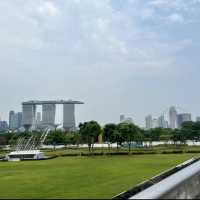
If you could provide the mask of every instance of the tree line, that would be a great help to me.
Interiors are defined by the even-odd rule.
[[[154,141],[163,141],[167,143],[172,140],[174,144],[179,144],[177,143],[185,144],[187,140],[195,141],[200,141],[200,122],[184,122],[181,129],[177,129],[173,130],[172,129],[156,128],[148,130],[142,129],[136,125],[131,123],[121,123],[117,124],[111,123],[107,124],[102,128],[97,121],[90,121],[89,122],[79,123],[79,130],[74,132],[62,132],[58,130],[52,131],[49,134],[45,142],[46,144],[57,145],[61,144],[64,145],[71,145],[87,144],[90,152],[94,150],[94,145],[98,140],[99,136],[102,136],[104,142],[108,144],[108,148],[110,149],[112,143],[117,143],[117,148],[119,148],[122,144],[126,144],[130,152],[132,147],[133,142],[136,144],[140,144],[143,142],[149,142],[150,144]],[[29,133],[7,133],[5,134],[0,134],[0,146],[6,145],[10,144],[11,145],[15,143],[20,136],[26,136],[31,134]],[[40,134],[39,131],[35,133]]]

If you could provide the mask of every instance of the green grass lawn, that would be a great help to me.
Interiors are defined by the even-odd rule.
[[[157,154],[155,155],[123,156],[119,156],[107,157],[103,156],[91,157],[59,157],[53,160],[39,161],[15,162],[0,162],[0,198],[78,198],[110,198],[125,190],[126,190],[143,181],[192,157],[192,154],[178,154],[162,155]]]

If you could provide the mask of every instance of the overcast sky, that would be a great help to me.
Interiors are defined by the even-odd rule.
[[[171,105],[177,105],[192,113],[194,118],[200,114],[200,15],[200,0],[0,0],[0,84],[1,88],[0,97],[0,117],[7,120],[9,110],[21,111],[21,101],[36,99],[40,100],[67,99],[82,100],[86,105],[77,105],[76,110],[77,122],[95,119],[103,124],[107,122],[118,122],[120,113],[133,118],[137,124],[143,125],[145,115],[152,113],[155,117]]]

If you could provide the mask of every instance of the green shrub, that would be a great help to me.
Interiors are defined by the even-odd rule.
[[[163,151],[160,153],[165,154],[179,154],[183,153],[183,150],[170,150],[168,151]]]
[[[187,150],[186,153],[200,153],[200,150]]]

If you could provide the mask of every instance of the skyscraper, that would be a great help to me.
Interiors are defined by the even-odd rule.
[[[8,123],[5,121],[0,121],[0,131],[4,131],[8,129]]]
[[[38,105],[42,105],[42,118],[41,127],[44,128],[48,127],[49,128],[55,128],[55,125],[56,105],[63,105],[63,128],[66,130],[74,130],[76,129],[75,124],[75,104],[84,104],[84,103],[80,101],[76,101],[68,100],[69,101],[61,100],[57,100],[43,101],[33,100],[31,101],[24,102],[22,103],[23,117],[23,125],[26,130],[36,130],[37,126],[36,110]]]
[[[41,122],[42,117],[41,119],[41,113],[39,112],[37,112],[36,121],[37,124],[40,124]]]
[[[182,114],[178,114],[177,117],[177,124],[178,128],[181,128],[184,121],[185,122],[192,121],[192,118],[190,113],[184,113]]]
[[[125,115],[120,115],[120,122],[121,122],[125,119]]]
[[[30,128],[34,129],[35,127],[36,118],[35,120],[36,109],[36,105],[34,104],[24,104],[22,105],[23,115],[23,125],[26,130],[29,130]]]
[[[164,115],[161,115],[158,119],[158,127],[163,128],[168,128],[168,122],[165,120]]]
[[[18,128],[22,127],[22,112],[15,113],[14,111],[10,111],[9,116],[9,127],[11,130],[20,129]]]
[[[42,105],[42,123],[48,125],[54,125],[55,123],[56,106],[55,104],[54,104],[46,104]]]
[[[175,129],[177,126],[176,127],[177,120],[176,122],[177,118],[177,112],[175,107],[173,105],[171,108],[170,106],[169,113],[169,126],[171,129]]]
[[[9,114],[9,129],[15,129],[15,112],[14,111],[10,111]]]
[[[22,120],[23,116],[22,118],[22,112],[19,112],[17,113],[16,114],[17,128],[21,128],[22,126]]]
[[[200,122],[200,117],[196,117],[196,121],[199,122]]]
[[[131,124],[133,123],[133,119],[130,117],[126,117],[126,119],[125,117],[123,121],[120,122]]]
[[[63,107],[63,128],[67,131],[75,131],[75,108],[74,104],[64,104]]]
[[[146,129],[148,130],[152,128],[153,128],[153,122],[152,115],[149,115],[145,117]]]
[[[153,121],[152,128],[158,128],[159,127],[158,120],[159,119],[154,118]]]

